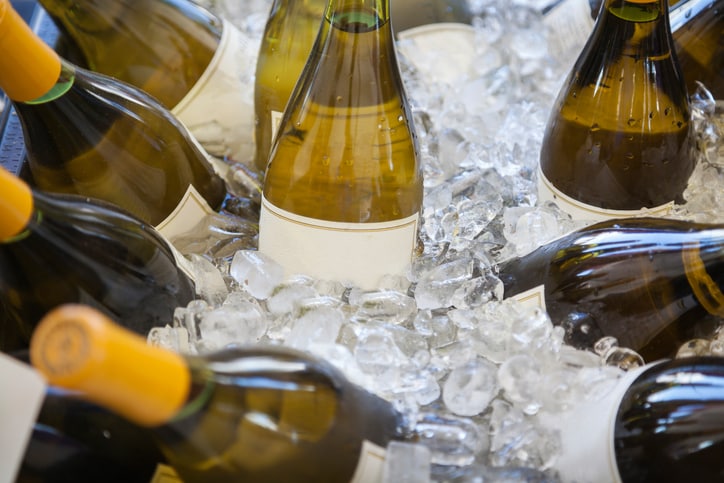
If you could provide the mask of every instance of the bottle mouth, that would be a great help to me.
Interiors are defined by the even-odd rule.
[[[619,5],[609,7],[609,12],[622,20],[639,23],[655,21],[661,17],[661,12],[658,1],[646,0],[628,0]]]
[[[30,359],[33,366],[52,384],[66,389],[79,391],[83,398],[110,409],[143,426],[156,426],[167,422],[184,407],[191,385],[190,374],[182,357],[178,354],[149,345],[143,338],[116,324],[104,314],[88,305],[66,304],[55,308],[46,314],[35,329],[30,342]]]

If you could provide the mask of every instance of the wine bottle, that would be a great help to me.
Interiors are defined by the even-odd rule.
[[[697,82],[703,83],[716,99],[724,99],[724,2],[720,0],[689,0],[676,6],[670,13],[670,19],[677,56],[686,80],[688,90],[691,95],[697,90]]]
[[[308,58],[313,44],[319,30],[327,0],[272,0],[260,46],[256,65],[254,99],[255,117],[255,167],[262,172],[266,170],[270,149],[285,107]]]
[[[14,481],[18,483],[66,483],[116,482],[121,483],[149,481],[159,465],[164,463],[165,459],[149,435],[148,429],[138,426],[111,412],[77,397],[74,393],[45,384],[38,372],[31,368],[28,350],[9,354],[0,354],[0,381],[5,389],[10,387],[21,396],[5,396],[24,408],[0,405],[0,423],[5,433],[0,439],[8,443],[0,457],[0,481]],[[18,424],[18,412],[25,413],[22,426]],[[7,470],[18,474],[12,478],[7,478]]]
[[[184,306],[194,298],[194,282],[178,265],[172,248],[157,231],[137,218],[109,203],[73,195],[60,195],[31,190],[27,184],[4,169],[0,169],[0,350],[8,351],[26,348],[35,325],[48,310],[63,303],[75,302],[91,304],[117,319],[120,323],[145,336],[152,327],[162,325],[171,320],[176,307]]]
[[[678,60],[686,82],[688,91],[691,96],[697,89],[697,81],[704,83],[717,100],[724,97],[724,65],[722,31],[722,2],[717,0],[678,0],[669,2],[669,11],[670,27]],[[602,0],[590,0],[590,15],[588,20],[585,5],[589,0],[559,0],[548,10],[544,11],[546,21],[550,16],[553,22],[547,22],[554,33],[550,41],[549,48],[555,56],[559,57],[569,52],[568,48],[577,44],[581,34],[587,35],[581,44],[585,43],[602,4]],[[561,15],[565,11],[576,10],[575,18],[582,20],[570,23],[570,15]],[[561,44],[567,48],[561,49]]]
[[[148,223],[159,225],[169,218],[189,193],[197,192],[194,198],[213,208],[220,206],[226,194],[223,180],[215,174],[206,155],[179,121],[153,98],[136,88],[109,77],[79,68],[64,61],[34,33],[5,0],[0,0],[0,27],[4,33],[0,41],[0,87],[12,101],[21,121],[27,150],[28,161],[34,184],[46,191],[79,194],[109,201],[126,209]],[[194,226],[197,219],[189,219],[190,226]],[[175,219],[190,218],[184,215]]]
[[[74,393],[50,386],[46,392],[21,462],[16,483],[61,483],[70,482],[79,483],[114,482],[121,483],[150,481],[159,465],[164,464],[166,460],[151,436],[148,428],[141,427],[110,411],[81,399]]]
[[[616,381],[611,390],[602,398],[576,406],[573,410],[551,417],[551,426],[560,432],[562,446],[554,466],[563,481],[576,481],[594,483],[621,482],[625,483],[708,482],[719,481],[724,473],[724,461],[721,457],[724,442],[724,357],[690,357],[657,362],[629,371]]]
[[[683,202],[682,195],[695,164],[694,142],[686,87],[673,48],[666,0],[606,0],[589,39],[558,96],[549,118],[542,143],[538,175],[539,202],[552,200],[577,219],[601,221],[609,218],[634,216],[643,213],[664,215],[674,202]]]
[[[305,354],[282,348],[236,347],[201,356],[185,356],[147,344],[144,339],[120,327],[88,306],[68,305],[53,310],[43,320],[34,334],[30,351],[31,363],[54,385],[78,391],[87,399],[115,411],[140,425],[151,427],[165,455],[184,483],[241,481],[268,482],[308,481],[345,482],[357,478],[381,476],[382,449],[390,440],[403,437],[403,420],[388,402],[352,384],[330,365]]]
[[[534,301],[547,310],[554,324],[564,327],[566,342],[578,348],[591,349],[601,337],[610,336],[617,338],[620,345],[635,350],[647,361],[674,356],[681,344],[694,337],[711,335],[724,316],[724,295],[721,290],[724,285],[724,226],[665,219],[641,217],[629,219],[609,220],[592,225],[555,240],[522,257],[509,260],[500,266],[500,276],[505,288],[504,296]]]
[[[389,19],[389,1],[330,0],[317,40],[285,111],[271,152],[264,183],[260,221],[259,250],[281,264],[288,275],[302,273],[322,279],[349,281],[361,287],[375,287],[383,275],[402,273],[410,263],[416,246],[418,220],[422,198],[422,173],[413,123],[399,71]]]
[[[63,34],[63,38],[68,38],[82,54],[88,69],[110,76],[142,89],[153,96],[187,126],[209,153],[219,157],[227,156],[245,164],[251,163],[253,122],[250,102],[247,98],[241,78],[248,66],[244,35],[230,22],[220,18],[191,0],[147,0],[142,2],[129,0],[39,0],[41,4],[50,15]]]

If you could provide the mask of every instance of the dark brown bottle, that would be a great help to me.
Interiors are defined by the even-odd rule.
[[[695,164],[687,90],[675,55],[668,20],[666,0],[606,0],[593,31],[559,95],[546,127],[540,155],[539,200],[552,200],[576,218],[597,220],[637,215],[644,209],[654,213],[665,212],[672,202],[680,202]]]
[[[572,233],[543,246],[529,254],[505,263],[499,271],[504,284],[506,297],[517,295],[537,287],[542,289],[545,306],[554,324],[565,327],[565,341],[578,348],[591,348],[603,336],[616,336],[620,345],[637,351],[647,361],[673,356],[683,342],[698,336],[710,336],[724,314],[724,295],[719,287],[724,287],[724,225],[709,225],[659,218],[634,218],[605,221]]]
[[[558,415],[554,423],[561,436],[562,448],[553,468],[559,471],[562,481],[585,481],[589,483],[655,483],[712,482],[721,481],[724,476],[724,461],[721,457],[724,442],[724,357],[688,357],[666,361],[658,361],[630,371],[622,376],[604,396],[578,405],[571,412]]]

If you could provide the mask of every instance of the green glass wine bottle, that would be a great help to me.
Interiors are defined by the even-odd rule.
[[[667,0],[606,0],[589,39],[561,91],[548,121],[540,151],[539,202],[551,200],[578,219],[593,220],[632,216],[642,213],[663,214],[676,202],[680,202],[696,160],[686,87],[675,53],[668,20]]]
[[[34,327],[47,311],[61,304],[73,302],[92,304],[136,332],[145,335],[153,327],[163,325],[172,318],[175,309],[190,302],[195,296],[193,280],[178,264],[184,262],[159,233],[147,224],[112,204],[73,195],[61,195],[32,191],[28,185],[4,169],[0,169],[0,351],[11,351],[27,348]]]
[[[418,219],[422,201],[422,174],[414,128],[399,70],[389,18],[389,0],[331,0],[326,9],[321,29],[311,55],[285,111],[271,152],[264,183],[260,228],[259,250],[279,262],[289,274],[302,273],[323,279],[346,281],[364,287],[376,286],[383,275],[404,273],[416,249]]]
[[[82,397],[116,412],[139,425],[150,427],[168,460],[184,483],[246,481],[261,483],[299,481],[341,482],[358,481],[380,481],[385,448],[390,440],[404,438],[405,419],[386,401],[351,383],[329,363],[288,348],[236,347],[200,356],[185,356],[147,344],[146,340],[127,331],[88,306],[70,305],[53,310],[46,316],[34,334],[30,354],[32,364],[54,385],[77,391]]]
[[[296,83],[306,63],[320,27],[327,0],[273,0],[260,45],[256,66],[254,99],[255,117],[255,165],[260,171],[265,172],[273,139],[276,134],[282,115]]]
[[[153,98],[139,89],[109,77],[79,68],[64,61],[33,32],[6,0],[0,0],[0,28],[3,32],[0,42],[0,87],[12,101],[22,125],[33,183],[45,191],[84,195],[109,201],[129,211],[149,224],[160,225],[186,204],[179,207],[187,199],[198,200],[189,206],[207,205],[212,208],[219,208],[226,195],[224,181],[214,172],[207,155],[185,128],[173,115]],[[185,221],[193,226],[197,219],[185,215],[174,219]]]
[[[674,356],[683,343],[695,337],[711,337],[724,316],[724,226],[665,219],[641,217],[600,222],[555,240],[522,257],[505,262],[500,268],[500,275],[505,287],[505,296],[535,302],[547,310],[554,324],[565,328],[565,341],[578,348],[592,349],[600,338],[607,336],[616,337],[620,346],[635,350],[647,361]]]
[[[220,158],[227,157],[250,166],[252,153],[253,112],[242,79],[248,68],[247,38],[230,22],[220,18],[191,0],[38,0],[61,30],[63,39],[68,39],[81,54],[88,69],[116,78],[143,90],[155,98],[181,120],[209,153]]]

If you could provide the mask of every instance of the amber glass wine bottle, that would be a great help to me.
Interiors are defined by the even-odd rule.
[[[79,194],[109,201],[124,208],[148,223],[159,225],[171,215],[187,197],[187,192],[213,209],[220,206],[226,194],[224,182],[214,171],[205,153],[179,121],[153,98],[139,89],[106,76],[82,69],[64,61],[33,32],[6,0],[0,0],[0,28],[3,32],[0,42],[0,87],[12,101],[22,124],[29,164],[34,184],[46,191]]]
[[[717,99],[724,99],[724,0],[688,0],[681,3],[671,10],[670,18],[677,55],[687,84],[690,95],[697,90],[697,82],[701,82],[713,95]]]
[[[606,0],[589,39],[562,88],[547,124],[540,154],[539,201],[553,200],[576,218],[593,220],[630,216],[643,212],[660,214],[666,212],[674,202],[680,202],[695,164],[692,131],[686,86],[675,55],[668,19],[667,0]]]
[[[252,139],[252,111],[241,78],[248,67],[244,50],[247,39],[232,23],[221,19],[191,0],[39,0],[64,35],[82,55],[88,69],[113,77],[142,89],[154,97],[186,125],[209,153],[220,157],[227,156],[241,162],[250,163]]]
[[[34,334],[30,354],[32,364],[54,385],[78,391],[84,398],[111,409],[140,425],[152,427],[165,455],[184,483],[241,481],[268,482],[314,481],[327,482],[380,481],[385,447],[390,440],[404,437],[404,419],[388,402],[352,384],[331,365],[306,354],[282,348],[236,347],[198,357],[186,356],[148,345],[144,339],[114,324],[98,312],[87,306],[71,305],[58,308],[47,315]]]
[[[255,116],[255,165],[260,171],[265,172],[272,143],[284,110],[296,83],[306,63],[320,27],[327,0],[274,0],[271,5],[261,42],[256,65],[254,100]]]
[[[635,350],[648,361],[674,356],[683,343],[695,337],[710,337],[719,325],[724,314],[724,226],[700,224],[685,221],[643,217],[627,219],[609,220],[592,225],[551,242],[520,258],[511,259],[500,267],[500,276],[505,286],[505,297],[534,300],[546,308],[554,324],[565,327],[565,341],[576,347],[591,349],[599,339],[605,336],[617,337],[619,345]]]
[[[34,327],[47,311],[60,304],[74,302],[91,304],[113,317],[120,323],[145,336],[152,327],[163,325],[172,318],[176,307],[186,305],[195,296],[193,280],[177,264],[177,259],[169,244],[153,228],[112,204],[79,196],[50,194],[31,190],[27,184],[4,169],[0,169],[0,351],[11,351],[27,348]]]
[[[411,261],[416,245],[418,220],[422,199],[422,175],[413,123],[400,76],[389,19],[389,2],[381,0],[330,0],[321,30],[310,57],[286,109],[271,153],[264,184],[260,228],[259,249],[279,262],[289,274],[302,273],[323,279],[346,281],[365,287],[374,287],[385,274],[403,273]]]
[[[561,435],[561,451],[552,465],[559,473],[562,481],[585,481],[591,483],[651,483],[708,482],[719,481],[724,473],[724,461],[721,456],[724,445],[724,357],[688,357],[673,360],[659,361],[629,371],[620,378],[602,398],[578,404],[570,411],[550,417],[550,426]]]

